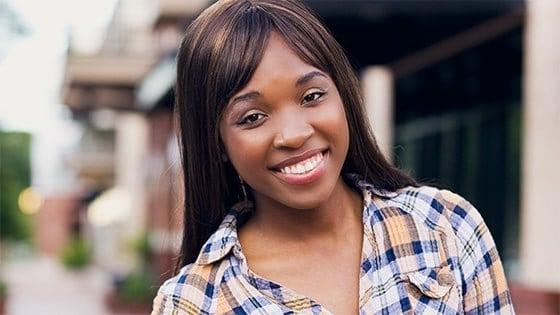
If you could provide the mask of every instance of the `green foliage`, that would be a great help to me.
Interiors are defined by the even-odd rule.
[[[17,132],[0,132],[0,239],[21,240],[25,240],[29,239],[31,230],[28,217],[19,210],[18,203],[18,197],[21,191],[30,186],[31,179],[30,158],[30,151],[31,135],[27,133]]]
[[[2,298],[6,296],[7,292],[7,285],[4,281],[0,280],[0,298]]]
[[[82,239],[78,238],[72,240],[62,249],[61,254],[61,259],[63,264],[67,267],[71,269],[80,269],[88,265],[91,260],[92,252],[91,248],[88,243]]]
[[[133,241],[132,246],[134,251],[142,261],[142,263],[145,263],[149,262],[151,256],[151,252],[149,238],[148,233],[142,233],[138,238]]]
[[[152,302],[156,294],[156,288],[154,285],[154,278],[150,266],[151,251],[148,233],[144,232],[130,242],[129,246],[140,259],[140,264],[137,268],[121,280],[116,283],[117,294],[123,302],[132,304],[151,305]]]
[[[153,280],[149,269],[145,268],[141,268],[138,270],[133,272],[126,277],[117,289],[118,294],[125,302],[132,303],[150,304],[155,296],[156,290],[153,284]]]

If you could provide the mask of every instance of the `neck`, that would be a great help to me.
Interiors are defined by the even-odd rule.
[[[351,189],[340,177],[335,187],[329,198],[318,207],[311,209],[296,209],[288,207],[282,204],[261,198],[256,199],[255,213],[249,223],[258,230],[262,231],[262,235],[268,239],[280,240],[286,242],[294,241],[299,243],[327,238],[337,240],[344,239],[350,230],[362,227],[362,196]]]

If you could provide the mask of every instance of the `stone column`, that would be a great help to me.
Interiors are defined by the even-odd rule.
[[[145,175],[144,162],[147,153],[148,127],[146,119],[140,114],[136,113],[122,113],[118,115],[116,127],[116,142],[115,146],[116,160],[115,170],[116,176],[116,185],[126,190],[130,195],[132,200],[130,217],[126,224],[126,231],[133,237],[137,234],[144,231],[146,227],[145,216],[146,209],[145,200],[146,193],[144,179]]]
[[[371,66],[364,70],[361,80],[362,82],[362,89],[369,122],[371,125],[378,144],[382,152],[389,161],[393,161],[393,134],[394,130],[393,111],[393,92],[394,78],[392,72],[388,67],[378,66]]]
[[[558,201],[560,194],[560,48],[560,2],[555,0],[543,0],[541,1],[527,1],[527,13],[525,41],[523,116],[522,183],[521,247],[520,256],[522,281],[531,287],[560,291],[560,208]]]

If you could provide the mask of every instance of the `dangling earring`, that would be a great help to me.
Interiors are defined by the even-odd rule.
[[[245,186],[245,184],[243,180],[240,176],[238,176],[240,181],[242,193],[243,195],[243,200],[244,202],[248,202],[248,198],[247,193]]]
[[[247,191],[243,179],[239,176],[238,175],[241,186],[241,190],[243,195],[243,199],[244,200],[240,201],[240,205],[239,209],[244,212],[251,212],[253,208],[253,204],[248,198]]]

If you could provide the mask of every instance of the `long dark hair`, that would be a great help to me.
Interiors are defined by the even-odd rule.
[[[357,78],[341,47],[313,13],[302,2],[295,0],[228,0],[219,1],[204,11],[188,28],[179,49],[177,64],[176,103],[175,108],[179,127],[184,186],[184,227],[180,258],[177,267],[194,262],[203,244],[217,228],[230,207],[242,198],[241,186],[237,174],[230,163],[222,161],[223,148],[219,136],[219,124],[223,109],[231,97],[248,83],[260,62],[270,34],[274,31],[283,36],[287,43],[302,60],[328,74],[335,83],[345,107],[349,129],[349,148],[342,172],[359,174],[378,188],[391,191],[410,185],[416,185],[414,180],[389,164],[380,152],[368,124]]]

